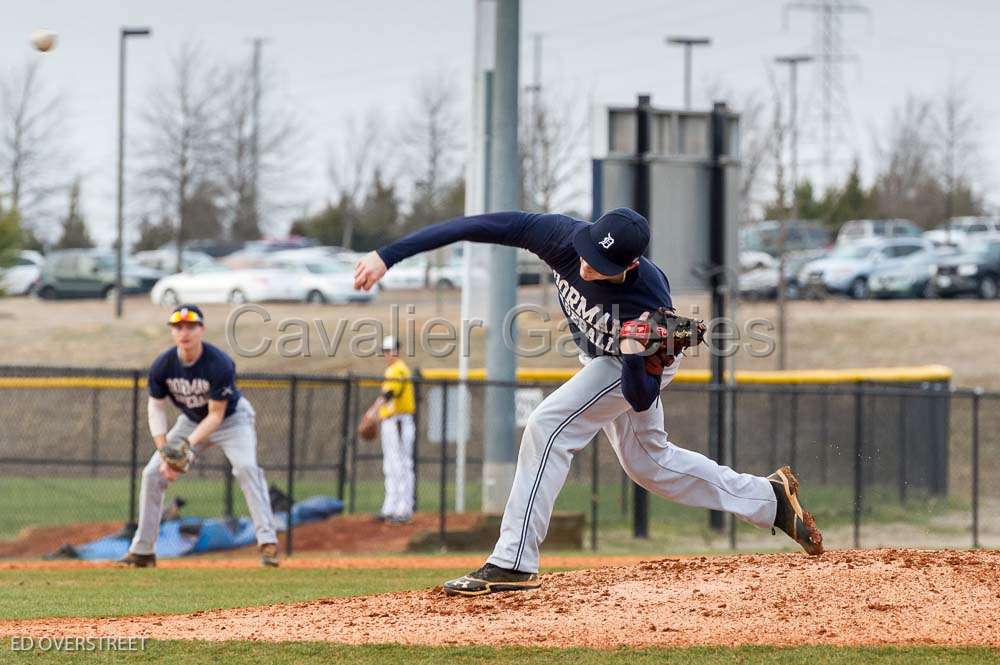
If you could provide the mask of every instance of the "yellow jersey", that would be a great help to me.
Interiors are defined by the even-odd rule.
[[[402,414],[415,414],[415,404],[414,389],[409,368],[401,359],[397,360],[385,370],[384,379],[381,388],[383,396],[389,392],[392,396],[379,409],[379,418],[383,419]]]

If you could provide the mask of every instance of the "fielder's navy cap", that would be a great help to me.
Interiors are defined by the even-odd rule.
[[[174,325],[179,323],[188,322],[204,324],[204,317],[202,311],[196,305],[190,304],[183,304],[178,306],[172,311],[168,321],[168,325]]]
[[[577,252],[590,266],[603,275],[612,276],[624,272],[632,261],[642,256],[648,245],[650,237],[649,224],[643,216],[628,208],[617,208],[602,215],[595,223],[586,225],[576,232],[573,238],[573,245]]]

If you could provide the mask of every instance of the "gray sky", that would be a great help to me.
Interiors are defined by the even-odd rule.
[[[31,57],[42,57],[44,83],[65,93],[67,149],[74,159],[56,169],[87,174],[83,205],[94,236],[107,243],[114,230],[117,29],[122,25],[149,25],[154,37],[131,42],[129,60],[130,120],[137,127],[135,112],[157,72],[166,72],[167,58],[186,38],[201,41],[207,54],[229,59],[250,56],[250,37],[265,37],[264,61],[277,73],[283,99],[296,110],[308,137],[298,158],[301,177],[285,198],[316,210],[328,194],[325,165],[329,145],[339,138],[344,117],[380,105],[389,119],[397,117],[421,74],[442,70],[455,76],[466,106],[470,100],[474,0],[369,0],[357,2],[139,0],[121,1],[38,0],[6,3],[0,27],[0,67],[9,68]],[[766,64],[776,55],[811,51],[814,19],[805,13],[793,13],[787,31],[782,26],[782,2],[774,0],[625,1],[615,3],[580,0],[522,0],[522,82],[531,72],[530,32],[544,32],[544,85],[563,94],[578,93],[581,103],[630,103],[638,92],[651,92],[656,105],[679,105],[682,100],[681,52],[662,43],[666,33],[712,36],[714,44],[695,53],[694,104],[706,107],[705,87],[717,83],[744,94],[755,89],[767,94]],[[856,151],[869,166],[873,131],[886,127],[891,108],[901,103],[907,91],[929,96],[943,90],[952,78],[965,81],[982,116],[984,168],[979,181],[996,204],[1000,145],[1000,89],[995,85],[1000,67],[1000,43],[994,36],[1000,21],[1000,3],[990,1],[870,0],[871,18],[849,16],[842,20],[846,46],[859,57],[842,68],[851,120],[844,156]],[[802,161],[806,174],[817,162],[818,89],[813,72],[804,70],[801,81],[803,117]],[[28,34],[39,26],[59,33],[58,48],[43,57],[29,48]]]

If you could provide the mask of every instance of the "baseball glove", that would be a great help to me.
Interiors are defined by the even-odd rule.
[[[673,309],[662,307],[653,312],[649,312],[639,319],[629,321],[622,325],[619,334],[619,344],[626,339],[638,340],[645,350],[640,353],[646,357],[645,363],[647,372],[656,375],[661,374],[664,368],[672,364],[676,356],[689,348],[697,346],[703,342],[705,337],[706,327],[703,321],[677,315]]]
[[[185,473],[189,468],[195,456],[190,443],[187,438],[178,438],[180,439],[169,440],[159,449],[159,453],[164,463],[171,468],[180,473]]]
[[[358,436],[363,440],[367,441],[375,439],[379,430],[379,421],[377,413],[377,405],[373,405],[367,409],[360,422],[357,429]]]

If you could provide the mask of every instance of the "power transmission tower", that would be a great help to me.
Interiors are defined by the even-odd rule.
[[[805,0],[785,4],[784,21],[786,26],[790,12],[798,10],[811,12],[815,15],[814,34],[816,58],[820,66],[820,83],[822,98],[821,110],[822,128],[822,162],[825,179],[830,180],[833,157],[835,135],[849,119],[846,89],[841,76],[841,63],[855,59],[854,55],[845,51],[841,22],[842,16],[848,14],[870,14],[870,10],[862,4],[845,0]]]

